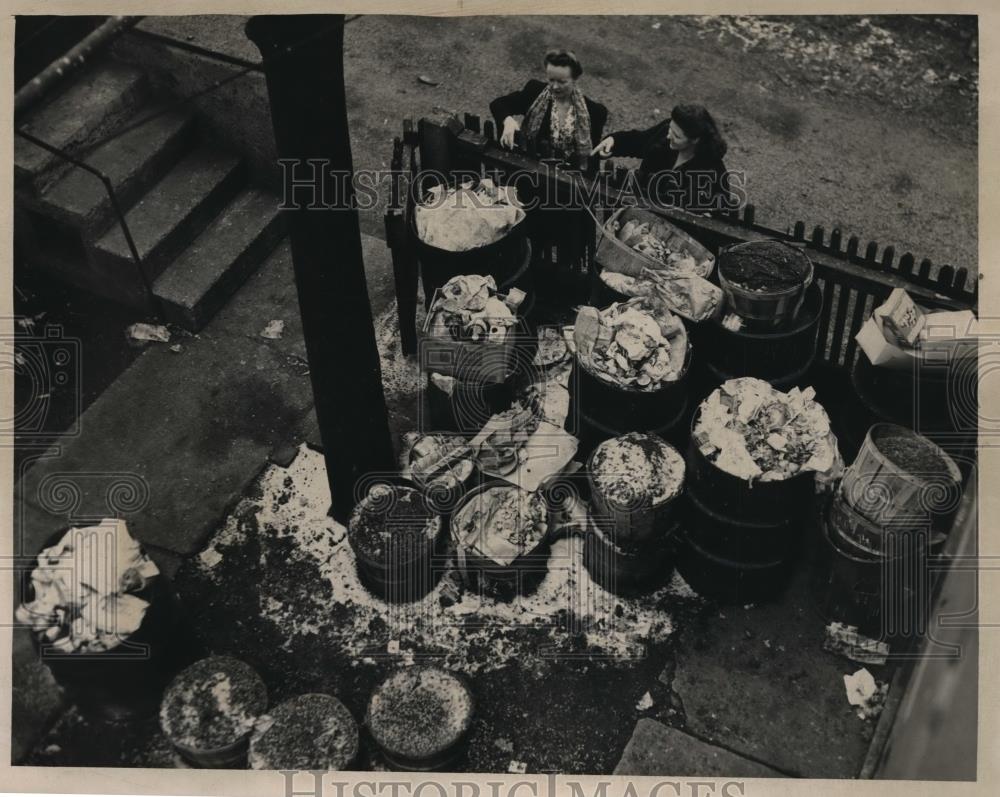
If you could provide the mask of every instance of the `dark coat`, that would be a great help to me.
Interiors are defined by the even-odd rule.
[[[614,139],[613,156],[641,158],[641,163],[637,175],[641,189],[648,198],[659,203],[697,212],[723,209],[731,196],[726,167],[722,159],[698,154],[678,168],[673,168],[679,154],[668,146],[667,137],[670,119],[645,130],[628,130],[611,133]]]
[[[498,133],[502,131],[504,119],[508,116],[516,116],[525,114],[547,85],[543,81],[533,79],[528,81],[523,88],[510,94],[499,97],[490,103],[490,110],[497,126]],[[591,120],[591,136],[595,147],[601,139],[608,116],[608,108],[586,97],[584,99]],[[551,106],[541,126],[539,136],[542,141],[550,139]]]

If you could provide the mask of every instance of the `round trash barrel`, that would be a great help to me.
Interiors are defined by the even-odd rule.
[[[840,547],[860,557],[882,557],[895,545],[902,534],[914,538],[917,545],[927,546],[932,554],[940,549],[947,537],[946,533],[936,532],[924,525],[894,524],[887,526],[873,522],[855,509],[846,498],[842,490],[838,488],[830,505],[828,520],[831,535]]]
[[[815,358],[817,347],[818,323],[821,315],[823,294],[819,284],[814,282],[807,289],[805,300],[798,315],[787,325],[773,330],[747,329],[732,331],[723,326],[720,320],[713,319],[693,326],[692,331],[699,354],[698,363],[707,372],[706,376],[717,385],[733,378],[751,376],[770,382],[777,389],[786,390],[800,383],[805,377]]]
[[[679,507],[680,514],[685,518],[700,547],[730,561],[739,562],[768,562],[787,559],[790,553],[797,550],[798,542],[803,535],[802,520],[794,516],[783,517],[771,521],[757,522],[739,519],[722,514],[712,508],[713,504],[709,498],[702,497],[692,489],[688,489]]]
[[[359,578],[369,591],[386,602],[403,603],[419,600],[434,588],[442,573],[435,560],[446,537],[445,520],[435,512],[429,500],[414,483],[401,478],[379,475],[359,482],[361,499],[355,507],[348,523],[348,540],[355,555]],[[382,537],[381,530],[389,532],[389,537]]]
[[[526,219],[510,229],[506,235],[494,242],[468,250],[460,251],[450,251],[433,246],[421,240],[416,227],[416,211],[410,215],[410,231],[414,249],[420,266],[425,298],[428,303],[434,292],[454,276],[465,274],[473,274],[493,276],[499,289],[515,286],[529,292],[523,285],[530,284],[530,269],[523,267],[531,260],[531,248],[527,238],[529,227]],[[426,198],[428,190],[440,181],[433,180],[420,186],[420,200]],[[449,180],[446,185],[454,187],[456,180]],[[470,178],[462,177],[463,182]]]
[[[879,423],[871,427],[855,460],[845,472],[841,484],[841,492],[851,507],[869,520],[881,526],[892,527],[919,525],[946,534],[950,529],[962,498],[961,475],[958,467],[949,455],[927,438],[897,424]]]
[[[688,375],[693,351],[689,345],[681,372],[676,380],[664,383],[655,391],[645,391],[620,386],[604,381],[593,374],[575,358],[569,382],[572,410],[581,422],[581,427],[589,427],[590,435],[605,439],[631,432],[652,432],[669,440],[673,429],[684,420],[688,407]]]
[[[454,673],[432,665],[419,665],[402,668],[391,673],[373,691],[367,707],[365,723],[372,738],[391,767],[396,770],[413,771],[427,771],[449,769],[464,754],[474,714],[474,702],[472,692],[464,678]]]
[[[38,659],[47,666],[55,680],[84,714],[112,721],[146,718],[155,715],[164,689],[188,651],[177,649],[184,646],[177,632],[180,614],[177,596],[167,576],[160,572],[133,594],[149,603],[139,628],[116,647],[93,653],[68,652],[55,649],[35,632],[29,631]],[[27,603],[34,599],[30,569],[22,574],[22,594]],[[43,550],[56,545],[71,528],[67,526],[51,535],[43,545]]]
[[[783,241],[764,240],[736,244],[721,248],[718,255],[718,276],[727,307],[741,316],[757,324],[777,327],[790,321],[799,315],[806,290],[813,280],[813,264],[801,249]]]
[[[915,360],[911,369],[898,370],[873,366],[864,353],[860,351],[850,373],[855,406],[851,414],[852,424],[845,437],[843,449],[850,455],[858,450],[870,425],[880,421],[893,423],[918,431],[954,454],[964,478],[968,478],[978,441],[979,411],[978,394],[979,382],[977,345],[971,344],[959,348],[957,355],[947,360],[936,359],[926,362]]]
[[[586,470],[591,500],[591,514],[618,545],[640,545],[655,542],[669,536],[677,499],[683,489],[684,461],[675,448],[656,436],[639,433],[630,433],[599,444],[587,459]],[[658,473],[663,480],[658,486],[666,491],[654,503],[650,496]],[[635,487],[643,468],[649,489],[641,493]]]
[[[877,640],[887,640],[913,638],[924,630],[930,604],[930,580],[927,576],[926,550],[905,537],[900,539],[900,546],[889,556],[872,555],[846,542],[842,531],[835,531],[831,524],[838,522],[836,515],[820,517],[819,542],[810,582],[811,593],[817,609],[826,622],[839,622],[857,627],[861,634]]]
[[[673,572],[678,526],[676,522],[669,526],[653,541],[640,544],[616,543],[612,535],[601,529],[600,524],[592,522],[585,537],[583,559],[584,565],[592,579],[605,590],[623,596],[630,596],[654,591],[669,581]]]
[[[547,574],[552,537],[553,523],[552,508],[543,494],[536,494],[545,507],[546,532],[533,547],[523,552],[505,565],[480,552],[459,536],[463,532],[460,528],[463,511],[482,494],[495,489],[514,490],[521,489],[498,479],[492,479],[469,491],[452,513],[452,539],[456,549],[457,564],[463,580],[469,588],[501,601],[511,601],[518,595],[532,594]]]
[[[720,515],[752,522],[781,522],[791,517],[800,515],[812,506],[815,493],[813,472],[801,472],[788,479],[777,481],[756,481],[751,484],[746,480],[722,471],[706,458],[692,438],[688,446],[687,467],[688,492],[693,492]],[[697,416],[692,423],[692,429],[697,421]]]
[[[737,561],[718,556],[700,547],[690,529],[683,532],[676,562],[676,569],[692,589],[699,594],[723,603],[742,604],[766,600],[777,597],[786,587],[795,562],[791,559],[778,559],[770,561]]]
[[[697,592],[720,601],[750,602],[772,598],[786,587],[815,503],[814,480],[812,472],[802,472],[786,480],[749,483],[716,467],[699,449],[692,436],[688,444],[686,489],[682,525],[684,529],[682,550],[678,557],[677,570]],[[697,422],[697,415],[692,421],[692,431]]]
[[[248,763],[250,769],[277,771],[283,770],[338,771],[347,770],[356,759],[359,749],[359,736],[358,725],[345,705],[338,698],[325,694],[311,693],[296,696],[282,703],[258,719],[249,743]]]
[[[256,671],[243,661],[225,656],[210,656],[196,662],[181,672],[167,688],[160,711],[160,725],[165,735],[177,751],[186,761],[200,768],[244,768],[255,720],[267,710],[268,698],[266,686]],[[216,695],[221,685],[226,689],[227,700],[221,702]]]

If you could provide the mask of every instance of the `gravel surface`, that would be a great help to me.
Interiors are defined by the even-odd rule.
[[[651,126],[679,102],[700,102],[711,110],[729,144],[726,166],[746,172],[746,187],[758,222],[784,231],[798,220],[859,236],[863,248],[870,239],[921,258],[977,270],[977,37],[974,18],[900,17],[581,17],[441,18],[359,16],[348,25],[345,43],[349,110],[355,167],[386,168],[404,115],[418,119],[437,110],[477,113],[488,119],[488,102],[541,75],[539,61],[548,47],[563,45],[575,50],[585,69],[580,88],[610,108],[609,130]],[[419,82],[419,75],[431,77],[437,86]],[[381,224],[381,209],[375,209],[372,222]]]

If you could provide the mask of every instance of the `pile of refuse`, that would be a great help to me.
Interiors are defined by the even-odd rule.
[[[839,463],[836,439],[831,431],[829,418],[823,407],[816,401],[814,388],[793,388],[787,393],[777,390],[765,381],[750,377],[727,380],[701,403],[693,434],[700,451],[721,470],[749,481],[780,481],[805,471],[829,472]]]
[[[508,331],[515,323],[516,319],[509,305],[498,297],[496,282],[492,276],[470,275],[458,275],[449,280],[440,290],[430,309],[429,333],[432,337],[463,341],[500,343],[506,339]]]
[[[32,600],[17,606],[16,621],[31,628],[40,640],[63,653],[98,653],[114,648],[140,627],[150,603],[138,595],[159,572],[157,567],[127,530],[124,521],[110,519],[95,527],[71,528],[53,545],[42,550],[37,558],[37,565],[31,574]]]
[[[516,189],[511,186],[499,186],[486,177],[475,184],[470,181],[455,187],[440,185],[430,188],[425,198],[414,210],[417,233],[421,241],[442,250],[456,252],[473,250],[501,240],[517,225],[523,221],[526,214],[518,198]]]
[[[655,298],[637,297],[626,302],[613,304],[605,310],[585,306],[579,310],[574,327],[574,338],[578,356],[584,367],[600,379],[625,387],[654,392],[665,383],[679,379],[684,369],[689,342],[683,322]]]
[[[618,238],[626,245],[639,252],[660,262],[674,274],[691,274],[704,277],[708,271],[701,267],[692,255],[679,249],[671,249],[665,241],[654,233],[649,222],[638,222],[629,219],[619,230],[617,221],[612,227]]]

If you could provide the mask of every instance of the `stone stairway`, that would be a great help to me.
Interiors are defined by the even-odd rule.
[[[155,314],[192,332],[201,328],[284,236],[276,196],[249,184],[244,157],[209,139],[200,128],[197,118],[184,106],[168,107],[169,99],[158,95],[143,70],[108,58],[86,68],[16,121],[19,128],[105,173],[111,183],[143,265],[139,271],[104,186],[95,175],[22,138],[15,136],[15,238],[29,266],[145,314]]]

